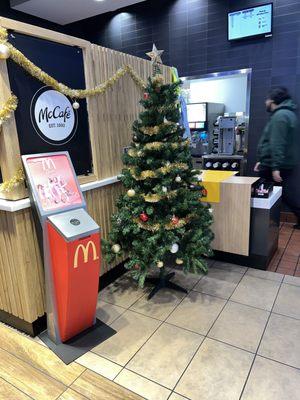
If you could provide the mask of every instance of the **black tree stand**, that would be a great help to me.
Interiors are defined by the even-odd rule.
[[[161,271],[160,272],[159,277],[152,277],[146,278],[146,282],[154,285],[154,287],[148,296],[148,300],[149,300],[160,290],[164,288],[167,288],[172,289],[176,291],[182,292],[187,294],[188,293],[186,289],[177,284],[170,281],[170,279],[174,277],[176,272],[172,272],[168,273],[167,272],[164,267],[159,270]]]

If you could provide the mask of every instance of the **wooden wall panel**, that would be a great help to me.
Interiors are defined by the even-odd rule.
[[[126,75],[119,80],[115,85],[104,94],[89,99],[89,111],[91,118],[90,128],[93,130],[92,147],[94,155],[94,173],[100,179],[105,178],[119,174],[122,168],[122,163],[121,158],[124,147],[128,146],[131,141],[132,133],[132,123],[136,119],[141,108],[139,102],[144,92],[135,84],[130,76]],[[91,49],[93,64],[92,70],[94,85],[103,82],[113,75],[119,68],[128,65],[132,66],[135,71],[146,81],[150,75],[151,77],[152,67],[149,61],[95,45],[91,45]],[[167,82],[171,80],[170,68],[163,66],[162,70]]]

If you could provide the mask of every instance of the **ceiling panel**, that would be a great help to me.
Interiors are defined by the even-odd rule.
[[[126,6],[141,2],[146,0],[105,0],[101,1],[93,0],[10,0],[11,8],[29,14],[63,25],[87,18],[100,14],[119,9]]]

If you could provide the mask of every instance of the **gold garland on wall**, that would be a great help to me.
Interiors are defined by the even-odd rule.
[[[6,29],[0,26],[0,43],[6,45],[9,51],[9,57],[16,63],[28,72],[32,76],[48,86],[52,87],[56,90],[71,98],[76,98],[81,99],[100,94],[103,94],[107,89],[111,87],[122,77],[127,74],[129,74],[136,84],[142,89],[146,88],[146,84],[142,78],[140,78],[130,65],[126,65],[116,71],[116,73],[104,82],[91,89],[73,89],[59,82],[54,78],[45,72],[28,59],[23,53],[15,48],[12,44],[8,42],[8,33]]]
[[[10,58],[25,70],[33,77],[37,79],[46,85],[51,87],[69,97],[81,99],[105,93],[107,89],[111,88],[118,80],[127,74],[129,75],[140,89],[146,89],[146,83],[134,70],[130,65],[126,65],[116,71],[116,73],[104,82],[91,89],[72,89],[62,83],[59,82],[29,60],[22,52],[15,48],[12,44],[8,42],[8,34],[7,29],[0,27],[0,44],[6,46],[6,55],[1,59]],[[24,181],[25,177],[22,167],[20,167],[12,178],[4,182],[0,186],[0,191],[10,192],[15,187]],[[0,110],[0,126],[2,122],[10,117],[12,111],[17,110],[18,98],[12,94],[11,96]]]
[[[15,175],[10,179],[0,184],[0,191],[3,192],[8,192],[12,191],[15,187],[19,185],[23,182],[24,182],[25,178],[24,172],[22,166],[20,166]]]
[[[11,94],[11,95],[0,110],[0,124],[1,126],[2,122],[10,118],[12,112],[16,110],[17,109],[18,101],[17,97],[15,95]]]

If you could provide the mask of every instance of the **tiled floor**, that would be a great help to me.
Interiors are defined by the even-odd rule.
[[[255,270],[223,263],[214,262],[207,276],[185,275],[176,270],[176,281],[188,288],[188,295],[164,290],[148,302],[146,298],[149,288],[139,290],[125,275],[100,293],[98,317],[106,321],[117,330],[117,334],[79,359],[78,363],[110,379],[149,400],[296,400],[300,400],[300,279],[272,272]],[[283,233],[289,229],[283,226]]]
[[[268,270],[278,272],[283,274],[296,276],[300,278],[300,230],[293,230],[293,224],[287,223],[282,223],[280,230],[279,243],[279,247],[270,264]]]

